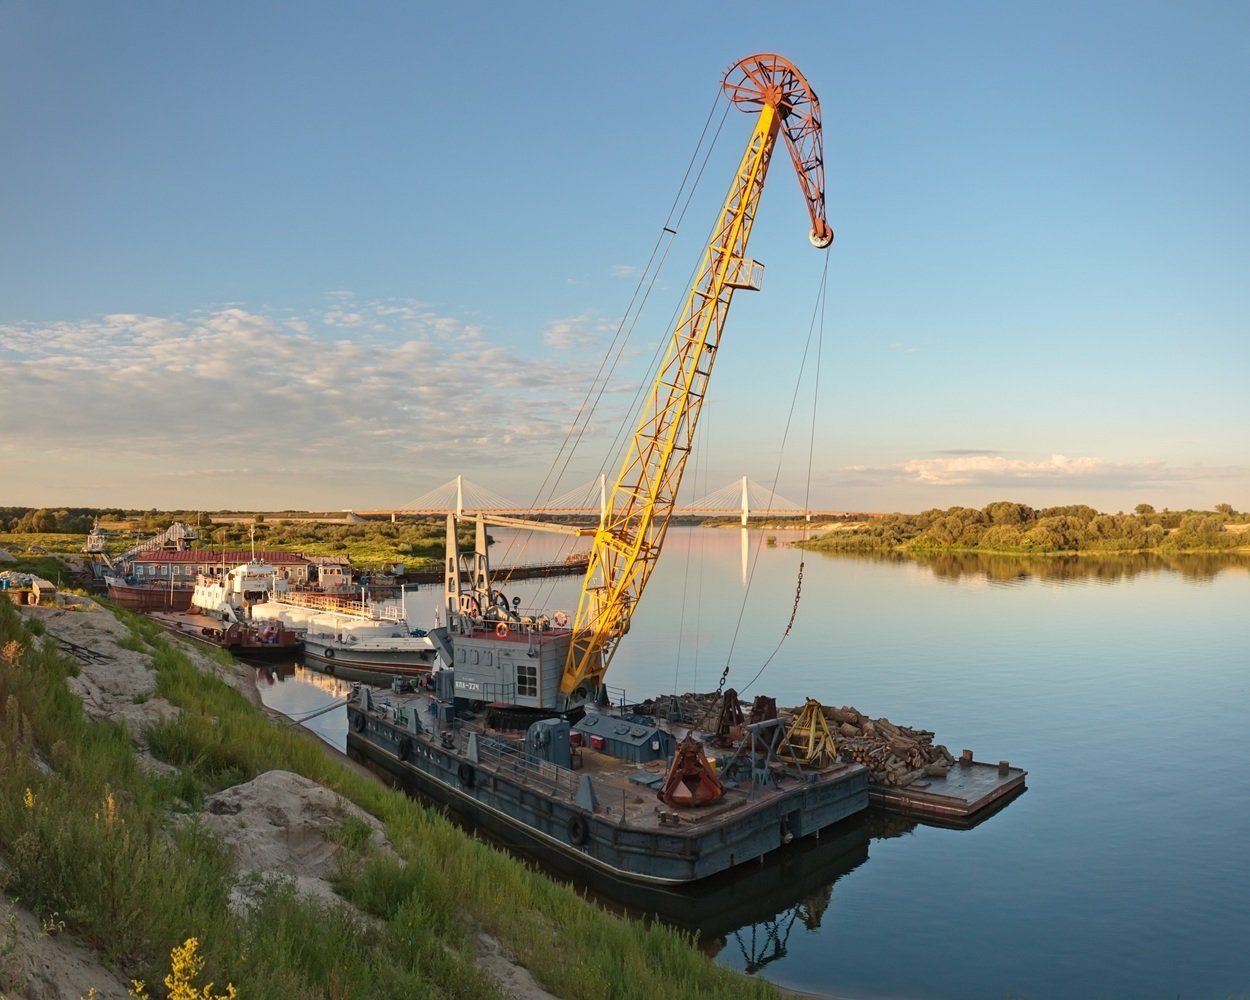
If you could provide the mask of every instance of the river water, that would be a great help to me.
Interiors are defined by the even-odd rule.
[[[892,821],[875,814],[814,855],[755,872],[708,901],[703,947],[718,963],[803,991],[854,998],[1209,998],[1220,1000],[1250,994],[1250,850],[1250,764],[1246,750],[1246,716],[1250,703],[1250,559],[1193,557],[1167,561],[1137,557],[1090,561],[945,556],[927,562],[807,554],[786,545],[794,533],[675,528],[607,679],[631,698],[715,689],[720,677],[746,697],[771,694],[780,706],[801,705],[807,696],[929,731],[957,757],[966,747],[984,761],[1006,760],[1028,771],[1028,791],[986,822],[966,831]],[[266,702],[288,713],[310,713],[345,693],[339,682],[304,669],[261,685]],[[509,585],[525,607],[574,610],[580,579],[562,578]],[[553,539],[534,540],[523,554],[497,530],[494,561],[539,562],[563,554]],[[411,623],[428,627],[442,598],[438,587],[406,594]],[[340,749],[346,741],[341,709],[308,723]],[[782,638],[793,610],[802,562],[801,596],[788,637]]]

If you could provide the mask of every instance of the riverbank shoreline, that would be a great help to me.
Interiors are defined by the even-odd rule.
[[[90,669],[80,673],[78,691],[88,716],[122,718],[132,734],[144,725],[125,713],[119,701],[135,702],[136,694],[124,690],[135,681],[133,670],[144,655],[120,644],[129,633],[107,608],[87,598],[71,598],[71,606],[20,606],[23,618],[40,622],[48,636],[62,648],[80,650]],[[22,906],[18,899],[0,893],[0,914],[11,919],[12,951],[23,970],[13,976],[36,988],[29,996],[75,999],[93,987],[100,1000],[129,997],[129,984],[119,978],[89,949],[66,934],[48,932],[48,922]],[[256,683],[258,669],[235,659],[228,667],[193,643],[181,642],[177,645],[204,671],[216,673],[274,724],[287,726],[315,744],[329,759],[365,778],[382,784],[375,774],[282,713],[265,705]],[[477,965],[494,980],[503,994],[513,1000],[559,1000],[541,987],[523,965],[513,959],[497,939],[479,928],[474,935]],[[142,705],[154,706],[141,714],[144,720],[165,715],[158,698],[144,698]],[[106,673],[117,673],[122,684],[112,687],[103,679]],[[2,994],[12,1000],[22,1000],[28,993],[21,990]],[[309,831],[287,830],[287,837],[302,840]]]
[[[76,656],[81,666],[65,680],[90,722],[120,724],[129,735],[142,771],[177,778],[178,771],[149,748],[143,736],[178,718],[180,711],[157,692],[153,660],[184,654],[196,671],[215,676],[233,688],[272,725],[301,730],[300,743],[312,739],[322,756],[381,790],[390,787],[367,769],[262,701],[255,667],[161,636],[151,647],[109,609],[88,599],[65,595],[66,606],[23,606],[18,614],[34,631],[34,648],[57,647],[63,656]],[[274,770],[206,798],[202,818],[240,859],[240,864],[264,882],[266,864],[279,864],[280,878],[294,877],[298,893],[310,889],[321,905],[352,906],[336,894],[331,873],[339,850],[325,838],[352,806],[338,794],[295,774]],[[52,916],[23,908],[16,892],[0,898],[0,915],[14,928],[0,960],[0,990],[13,1000],[75,1000],[93,987],[98,998],[126,998],[129,984],[70,930],[47,931]],[[691,980],[689,972],[665,973],[665,980],[690,982],[692,996],[744,996],[799,995],[718,967],[677,939],[660,945],[656,930],[623,923],[608,937],[636,938],[620,954],[646,944],[632,961],[661,945],[647,965],[657,976],[678,958],[673,946],[689,953],[675,967],[704,969]],[[481,923],[465,897],[457,920],[468,922],[468,958],[495,993],[516,1000],[553,1000],[580,992],[549,991],[540,985],[507,937],[517,938],[516,928],[499,937]],[[486,867],[517,870],[500,881],[499,898],[486,908],[526,906],[502,887],[511,878],[538,879],[519,862],[499,857]],[[288,853],[278,861],[269,856],[272,848],[316,842],[317,870],[304,872]],[[449,840],[440,848],[428,845],[443,867],[463,864],[456,853],[477,857],[483,848],[465,839],[463,852]],[[567,918],[542,909],[516,911],[517,927],[550,923],[551,930],[568,927]],[[559,896],[570,890],[552,882],[539,896]],[[281,838],[262,834],[278,821]],[[328,796],[327,803],[307,812],[318,796]],[[619,923],[616,917],[599,913],[591,923],[603,920]],[[369,818],[370,829],[382,830],[378,818]],[[568,955],[585,950],[570,942]],[[42,764],[49,779],[56,780],[48,763]],[[449,835],[440,829],[437,838],[441,843]],[[442,824],[431,818],[431,833]],[[388,805],[378,817],[394,812]],[[557,942],[569,933],[560,929]]]

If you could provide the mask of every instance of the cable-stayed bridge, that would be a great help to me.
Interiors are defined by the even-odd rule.
[[[392,518],[481,513],[508,516],[599,516],[606,501],[607,489],[603,477],[591,480],[537,505],[519,504],[463,476],[457,477],[393,509],[356,510],[351,513],[364,518],[388,517]],[[743,477],[697,499],[678,503],[674,509],[676,515],[701,516],[740,516],[744,525],[749,518],[835,516],[846,512],[808,510],[758,483]]]

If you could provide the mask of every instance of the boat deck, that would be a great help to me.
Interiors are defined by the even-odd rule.
[[[927,777],[902,788],[873,783],[869,785],[870,802],[874,805],[905,816],[964,824],[974,822],[1024,791],[1027,772],[1004,762],[993,764],[966,759],[957,762],[944,777]]]
[[[727,780],[725,796],[713,803],[677,809],[662,802],[657,795],[669,770],[666,760],[632,763],[588,747],[575,749],[574,770],[591,775],[601,803],[620,815],[630,826],[659,829],[678,825],[695,827],[718,824],[736,814],[800,786],[804,781],[819,782],[846,775],[860,766],[841,762],[823,770],[799,772],[794,766],[775,764],[772,770],[773,787],[749,787]],[[716,751],[709,746],[708,756],[715,756]],[[686,733],[675,734],[680,740]]]
[[[605,814],[626,825],[654,829],[678,827],[689,830],[716,823],[806,784],[818,784],[843,777],[860,765],[840,762],[818,771],[775,760],[763,785],[726,780],[726,796],[708,805],[677,809],[662,802],[657,795],[668,771],[665,759],[637,763],[584,745],[572,748],[571,769],[545,763],[526,762],[523,733],[490,730],[480,718],[439,721],[433,692],[396,693],[381,690],[376,697],[381,704],[414,712],[434,740],[449,732],[459,753],[468,753],[471,735],[477,734],[477,763],[488,770],[521,779],[546,792],[573,801],[582,774],[591,776],[598,801]],[[891,813],[944,825],[973,826],[1024,792],[1027,771],[1004,762],[996,764],[974,761],[968,753],[943,776],[925,777],[904,788],[868,781],[869,803]],[[703,741],[708,735],[698,729],[659,718],[656,723],[679,740],[690,734]],[[723,761],[733,752],[705,744],[706,753]]]
[[[300,643],[295,633],[289,630],[278,632],[269,640],[257,639],[256,632],[265,622],[249,622],[233,624],[200,612],[147,612],[148,617],[162,625],[172,635],[210,647],[255,656],[282,655],[298,650]]]
[[[532,786],[535,790],[574,802],[583,776],[590,776],[603,817],[637,830],[697,831],[749,813],[779,797],[801,791],[804,785],[813,790],[866,770],[860,764],[838,762],[820,771],[775,761],[769,770],[768,781],[762,785],[725,779],[726,795],[712,804],[677,808],[662,802],[657,795],[668,772],[668,761],[661,759],[637,763],[587,746],[571,747],[571,768],[525,760],[524,733],[496,731],[484,725],[482,719],[439,721],[436,698],[424,691],[397,693],[380,690],[375,696],[375,705],[389,706],[388,714],[396,709],[416,713],[427,736],[438,742],[446,732],[454,740],[457,752],[470,756],[470,738],[476,736],[476,765],[488,773],[496,773]],[[692,733],[698,740],[703,734],[680,724],[657,719],[657,724],[679,740]],[[733,752],[706,745],[707,756],[724,758]]]
[[[199,638],[199,634],[204,629],[223,630],[223,624],[221,620],[208,615],[191,611],[181,612],[155,611],[147,614],[148,617],[158,622],[174,633],[189,633],[195,638]]]

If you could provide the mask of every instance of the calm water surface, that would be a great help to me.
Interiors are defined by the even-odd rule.
[[[1247,759],[1249,560],[1189,560],[1174,564],[1128,559],[1098,564],[950,558],[924,563],[824,556],[761,543],[770,534],[784,544],[786,533],[676,528],[608,676],[632,698],[714,688],[728,662],[727,686],[799,706],[807,696],[929,730],[956,755],[969,747],[981,761],[1007,759],[1029,771],[1027,792],[985,823],[966,831],[870,819],[868,826],[819,854],[755,873],[714,900],[703,947],[724,965],[797,989],[853,998],[1225,998],[1250,994],[1250,851],[1250,763]],[[266,700],[285,711],[311,712],[342,693],[336,681],[301,669],[301,675],[262,686]],[[509,586],[526,606],[573,609],[581,580],[566,578]],[[407,596],[411,622],[429,625],[441,598],[439,589],[421,589]],[[345,719],[340,711],[310,722],[330,742],[345,743]],[[506,558],[535,563],[556,554],[558,542],[543,538]],[[793,609],[800,558],[805,562],[800,606],[789,636],[780,641]],[[503,562],[507,534],[492,556]]]

